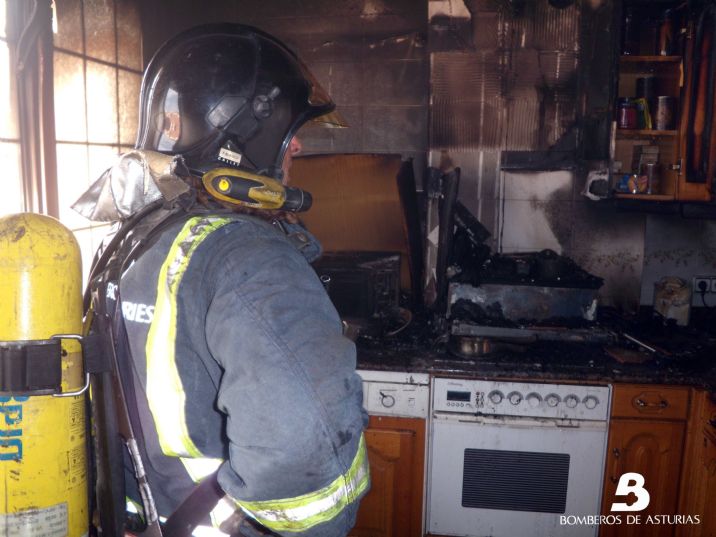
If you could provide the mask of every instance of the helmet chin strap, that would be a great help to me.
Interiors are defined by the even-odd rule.
[[[241,169],[225,167],[213,169],[203,174],[202,182],[208,193],[217,199],[230,204],[268,210],[285,210],[295,212],[307,211],[312,206],[312,196],[307,192],[300,189],[286,186],[278,180],[266,175],[252,173]]]

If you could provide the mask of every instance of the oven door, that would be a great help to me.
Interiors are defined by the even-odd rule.
[[[432,534],[471,537],[512,537],[520,535],[555,537],[596,536],[597,525],[574,525],[560,524],[560,516],[599,515],[606,444],[606,422],[572,422],[571,426],[557,426],[554,420],[515,418],[486,418],[435,413],[432,422],[432,443],[430,463],[428,528]]]

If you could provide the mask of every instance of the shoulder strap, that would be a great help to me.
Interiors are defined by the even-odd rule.
[[[201,213],[204,211],[187,212],[182,210],[161,212],[157,206],[153,211],[144,214],[144,220],[135,220],[121,228],[94,265],[89,286],[94,317],[93,331],[103,336],[110,353],[111,369],[93,377],[93,416],[97,425],[97,494],[103,531],[111,537],[122,535],[125,521],[124,504],[124,470],[121,444],[122,440],[132,460],[148,526],[140,535],[147,537],[160,537],[162,533],[151,490],[145,474],[138,445],[144,442],[135,395],[132,360],[118,359],[118,352],[127,352],[126,332],[121,311],[119,281],[125,267],[143,253],[163,231],[173,224]],[[172,537],[187,537],[224,495],[214,478],[207,485],[198,485],[169,519]]]

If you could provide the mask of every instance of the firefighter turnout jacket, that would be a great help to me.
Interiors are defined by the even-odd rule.
[[[119,289],[107,288],[112,300],[120,300],[143,439],[142,455],[159,513],[167,517],[203,478],[218,469],[218,481],[227,495],[211,514],[215,527],[237,508],[279,535],[315,537],[345,536],[354,523],[359,500],[369,488],[368,463],[363,433],[368,417],[363,409],[361,379],[356,373],[355,345],[342,335],[341,320],[307,259],[317,254],[316,242],[305,229],[292,225],[289,233],[255,217],[230,213],[189,214],[156,234],[151,245],[122,274]],[[136,490],[127,494],[138,502]]]

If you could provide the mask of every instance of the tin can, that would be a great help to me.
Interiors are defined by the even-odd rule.
[[[646,194],[658,194],[660,191],[660,167],[658,163],[652,162],[643,163],[642,170],[642,175],[646,177]]]
[[[675,112],[676,98],[669,96],[658,96],[657,100],[655,118],[655,130],[671,130],[675,128]]]

